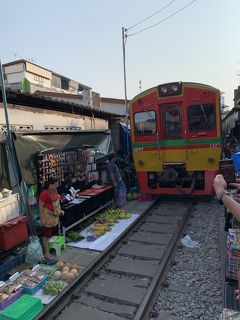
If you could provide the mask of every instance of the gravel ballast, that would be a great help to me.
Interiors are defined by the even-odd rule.
[[[205,320],[218,319],[223,307],[222,302],[223,286],[221,274],[219,227],[219,223],[222,219],[224,212],[224,208],[214,201],[206,203],[201,202],[195,205],[187,227],[183,236],[189,235],[193,241],[197,241],[200,245],[196,248],[188,248],[181,245],[177,251],[172,265],[167,275],[165,286],[161,289],[157,300],[150,315],[149,320],[174,319],[172,320],[201,319]]]

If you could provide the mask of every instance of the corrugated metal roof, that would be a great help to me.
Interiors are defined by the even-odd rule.
[[[125,100],[124,99],[112,98],[102,97],[100,98],[101,102],[113,103],[120,104],[125,104]],[[127,103],[131,102],[129,101],[131,100],[127,100]]]
[[[90,117],[94,117],[106,120],[110,118],[119,118],[120,116],[119,114],[113,113],[108,112],[82,105],[72,102],[60,101],[50,97],[39,96],[34,94],[30,94],[18,92],[14,92],[9,90],[7,90],[6,94],[8,103],[10,103],[27,106],[58,111],[62,112],[69,113],[77,114]],[[0,89],[0,101],[2,101],[2,92]]]

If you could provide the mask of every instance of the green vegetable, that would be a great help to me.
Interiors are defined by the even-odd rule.
[[[67,237],[70,239],[72,240],[70,241],[77,242],[81,240],[85,238],[80,234],[78,232],[72,231],[68,233],[67,232]]]
[[[47,281],[44,287],[43,288],[43,293],[45,294],[56,295],[63,290],[64,286],[64,283],[60,281]]]

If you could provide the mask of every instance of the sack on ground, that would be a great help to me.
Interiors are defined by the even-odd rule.
[[[38,237],[37,236],[34,236],[30,237],[30,243],[27,248],[27,252],[25,260],[25,262],[30,264],[35,265],[39,263],[43,258],[43,251]]]

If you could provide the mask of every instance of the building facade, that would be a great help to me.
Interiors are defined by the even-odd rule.
[[[3,69],[5,84],[6,88],[15,91],[21,90],[19,91],[26,93],[34,93],[37,91],[41,91],[61,93],[77,95],[82,96],[84,105],[91,106],[91,88],[85,85],[59,74],[40,66],[23,59],[19,60],[3,64]]]

